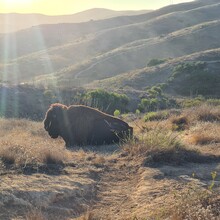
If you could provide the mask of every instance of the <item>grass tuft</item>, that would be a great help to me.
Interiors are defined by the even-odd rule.
[[[43,214],[41,210],[38,209],[34,209],[30,211],[26,214],[25,219],[26,220],[47,220],[48,218]]]
[[[171,212],[172,212],[170,220],[174,220],[195,219],[205,220],[209,219],[210,220],[215,220],[219,219],[220,210],[218,205],[216,204],[219,204],[220,200],[219,196],[217,192],[212,192],[200,187],[191,185],[193,186],[187,186],[187,188],[182,192],[174,195],[175,203],[175,204]]]
[[[188,118],[185,116],[176,116],[171,119],[172,126],[172,130],[175,131],[181,131],[187,129],[189,124]]]
[[[45,149],[43,153],[43,157],[42,160],[44,164],[63,164],[64,162],[67,158],[64,158],[68,155],[62,154],[65,152],[61,151],[60,151],[56,149],[55,150]]]
[[[203,105],[199,107],[196,110],[197,117],[199,121],[209,122],[220,121],[220,108],[219,106]]]
[[[191,143],[197,145],[205,145],[215,143],[220,143],[220,138],[214,138],[208,134],[198,133],[193,135],[192,135],[190,139]]]
[[[178,136],[173,134],[173,132],[161,129],[157,129],[155,130],[151,130],[145,134],[142,138],[138,140],[134,140],[128,144],[123,145],[122,147],[129,155],[134,156],[144,156],[143,166],[148,166],[153,164],[157,165],[164,164],[169,164],[182,165],[183,163],[190,162],[197,163],[212,162],[220,159],[220,158],[214,156],[208,155],[204,155],[195,149],[189,148],[182,144]]]
[[[203,145],[220,143],[220,136],[219,138],[220,129],[219,124],[216,122],[198,122],[195,126],[191,127],[189,131],[188,140],[190,144],[199,145]]]

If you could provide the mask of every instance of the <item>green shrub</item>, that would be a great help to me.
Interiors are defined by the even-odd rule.
[[[195,99],[186,99],[188,100],[183,100],[185,101],[181,102],[181,106],[185,108],[187,108],[199,106],[203,103],[201,100]]]
[[[135,114],[139,115],[140,114],[140,110],[138,109],[136,109]]]
[[[127,106],[129,102],[129,98],[125,95],[112,92],[108,92],[100,89],[98,89],[86,93],[83,100],[85,104],[89,105],[90,106],[95,107],[105,112],[112,114],[114,113],[115,109],[117,109],[121,112],[126,112],[127,110]]]
[[[150,112],[159,110],[174,107],[178,106],[177,105],[176,101],[167,97],[166,96],[163,92],[160,86],[153,86],[147,90],[148,96],[147,98],[142,98],[140,104],[139,102],[138,109],[142,112]]]
[[[217,97],[220,92],[219,81],[220,83],[220,75],[216,72],[209,72],[206,67],[206,63],[204,62],[184,62],[174,67],[171,75],[168,80],[169,88],[173,90],[178,94],[186,96],[195,96],[202,95],[208,97],[213,96]]]
[[[162,111],[164,112],[151,112],[147,113],[144,117],[144,121],[146,122],[146,121],[161,120],[167,119],[168,115],[168,112],[166,111]]]
[[[158,59],[154,58],[152,59],[148,62],[147,66],[152,67],[150,66],[155,66],[163,63],[167,60],[165,59]]]
[[[200,106],[204,104],[207,104],[212,106],[216,106],[220,105],[220,99],[206,99],[202,96],[198,96],[198,97],[190,99],[184,99],[184,100],[180,102],[181,107],[186,108],[192,107],[196,107]]]
[[[117,108],[114,112],[114,116],[117,117],[120,115],[120,112]]]
[[[220,99],[208,99],[207,98],[206,103],[213,106],[217,106],[220,105]]]

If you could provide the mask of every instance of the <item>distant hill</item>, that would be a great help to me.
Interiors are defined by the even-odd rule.
[[[70,15],[63,15],[51,16],[40,14],[32,13],[34,14],[22,14],[16,13],[0,14],[0,33],[5,33],[14,32],[32,27],[44,24],[48,24],[71,23],[78,23],[85,22],[93,20],[98,20],[110,18],[119,16],[144,14],[145,13],[149,12],[150,10],[127,11],[117,11],[101,8],[93,8],[95,9],[91,9]]]
[[[179,59],[197,56],[210,53],[206,51],[217,51],[220,46],[220,4],[218,0],[198,1],[175,5],[171,5],[154,11],[139,15],[114,17],[107,19],[74,24],[50,24],[37,26],[13,33],[0,35],[0,80],[4,82],[9,82],[14,84],[21,83],[29,83],[39,85],[67,88],[79,87],[94,88],[102,87],[106,89],[122,89],[126,87],[137,90],[144,90],[144,86],[152,85],[159,82],[156,77],[159,66],[151,67],[156,70],[152,76],[152,82],[147,79],[139,82],[136,77],[132,83],[130,81],[133,77],[132,73],[138,74],[139,69],[144,69],[151,59],[166,59],[166,64],[170,66],[169,75]],[[215,61],[215,71],[219,74],[220,67],[218,62]],[[160,82],[164,83],[168,79],[162,77]],[[129,83],[125,83],[128,79]],[[176,83],[180,83],[177,79]]]
[[[206,7],[215,3],[220,3],[216,0],[209,0],[208,2],[202,1],[197,1],[183,4],[167,6],[158,10],[154,11],[144,14],[133,16],[122,16],[109,19],[95,21],[91,21],[82,23],[71,23],[47,24],[36,26],[20,31],[14,33],[4,34],[0,34],[0,60],[7,58],[8,59],[14,59],[35,52],[42,50],[47,51],[50,47],[61,46],[71,43],[79,43],[83,40],[88,39],[92,34],[112,29],[125,27],[129,25],[137,25],[144,22],[149,22],[158,18],[164,16],[174,13],[183,12],[199,8],[204,6]],[[5,44],[9,44],[11,46],[7,48],[7,55],[6,57],[2,51],[6,46]],[[164,24],[163,28],[165,31],[167,27],[171,27],[172,24]],[[122,42],[126,34],[121,33],[123,37],[121,40]],[[145,36],[141,35],[137,39],[143,38]],[[144,31],[144,27],[140,27],[140,30]],[[190,19],[193,23],[194,16]],[[150,33],[154,33],[154,28],[153,29]],[[115,38],[121,37],[116,35]],[[209,10],[209,14],[211,14],[211,10]],[[205,14],[201,14],[201,16],[205,16]],[[175,18],[171,21],[175,22]],[[139,36],[139,32],[135,34]],[[110,42],[106,39],[106,42],[110,43]],[[89,48],[86,50],[90,52]],[[134,34],[135,30],[132,30]],[[155,34],[159,34],[156,31]]]
[[[165,60],[160,64],[129,72],[113,77],[101,80],[94,81],[86,86],[87,89],[96,88],[98,87],[105,90],[115,91],[120,90],[118,91],[124,90],[126,94],[129,91],[145,91],[147,87],[151,87],[157,85],[166,84],[165,88],[164,90],[168,93],[176,96],[177,95],[198,95],[198,94],[212,97],[216,97],[220,98],[220,48],[217,49],[209,50],[192,54],[185,56],[172,59]],[[183,76],[187,76],[190,81],[184,78],[179,74],[174,74],[176,68],[188,64],[192,66],[192,72],[189,68],[183,71]],[[190,73],[194,74],[194,78],[190,76]],[[196,75],[194,70],[198,71]],[[200,69],[196,70],[199,65]]]

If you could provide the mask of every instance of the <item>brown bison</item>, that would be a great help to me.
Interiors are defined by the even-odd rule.
[[[68,107],[61,104],[57,103],[51,105],[46,114],[44,121],[44,128],[49,134],[52,138],[56,138],[60,135],[64,140],[67,146],[92,144],[96,145],[116,143],[123,139],[133,136],[133,128],[131,127],[125,122],[117,118],[90,107],[85,106],[81,105],[72,105]]]

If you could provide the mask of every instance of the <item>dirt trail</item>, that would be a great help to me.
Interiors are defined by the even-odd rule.
[[[172,206],[174,193],[182,190],[188,182],[194,181],[203,187],[210,185],[211,178],[210,173],[214,171],[220,172],[220,163],[200,164],[191,164],[187,163],[181,166],[174,166],[171,164],[163,164],[153,167],[143,166],[143,157],[133,157],[121,152],[112,153],[116,150],[110,150],[109,146],[103,149],[94,151],[90,150],[82,151],[73,151],[74,164],[67,164],[58,174],[43,173],[34,173],[28,174],[14,173],[2,174],[1,178],[0,209],[0,219],[10,220],[14,219],[19,220],[24,218],[17,218],[22,216],[34,207],[42,207],[42,211],[46,214],[48,220],[61,220],[71,220],[76,219],[85,220],[89,219],[102,220],[130,220],[136,217],[139,219],[155,219],[154,216],[164,210],[169,210]],[[220,180],[217,176],[215,186],[220,186]],[[84,217],[89,213],[94,217],[88,218]],[[195,178],[192,178],[192,173],[195,173]]]
[[[143,167],[142,162],[143,158],[119,157],[115,162],[106,166],[100,176],[99,182],[97,184],[96,202],[91,206],[89,211],[95,219],[102,220],[102,219],[111,220],[131,219],[135,217],[141,218],[145,218],[153,213],[156,207],[164,206],[164,199],[166,199],[168,206],[171,201],[173,196],[170,192],[181,187],[178,181],[172,178],[164,178],[164,174],[158,168]]]
[[[102,219],[109,220],[118,220],[125,219],[129,220],[135,217],[142,219],[148,218],[149,219],[156,214],[160,214],[164,209],[167,210],[173,205],[174,193],[180,191],[190,182],[194,182],[195,185],[206,187],[210,184],[211,179],[210,176],[210,172],[217,169],[219,172],[220,167],[218,163],[204,164],[188,164],[178,167],[165,165],[153,168],[154,167],[143,167],[141,158],[132,158],[126,157],[124,158],[120,158],[114,163],[106,167],[100,175],[100,179],[97,185],[97,191],[96,200],[93,206],[91,206],[89,211],[95,219],[102,220]],[[197,178],[192,178],[192,172],[195,171]]]
[[[108,167],[104,174],[102,176],[98,186],[97,203],[92,207],[92,211],[98,217],[102,219],[112,219],[114,216],[114,219],[122,219],[122,217],[131,217],[133,213],[133,209],[137,206],[133,198],[133,194],[132,193],[136,191],[137,183],[138,185],[139,176],[138,172],[139,166],[132,167],[130,163],[124,160],[120,160],[111,167]]]

